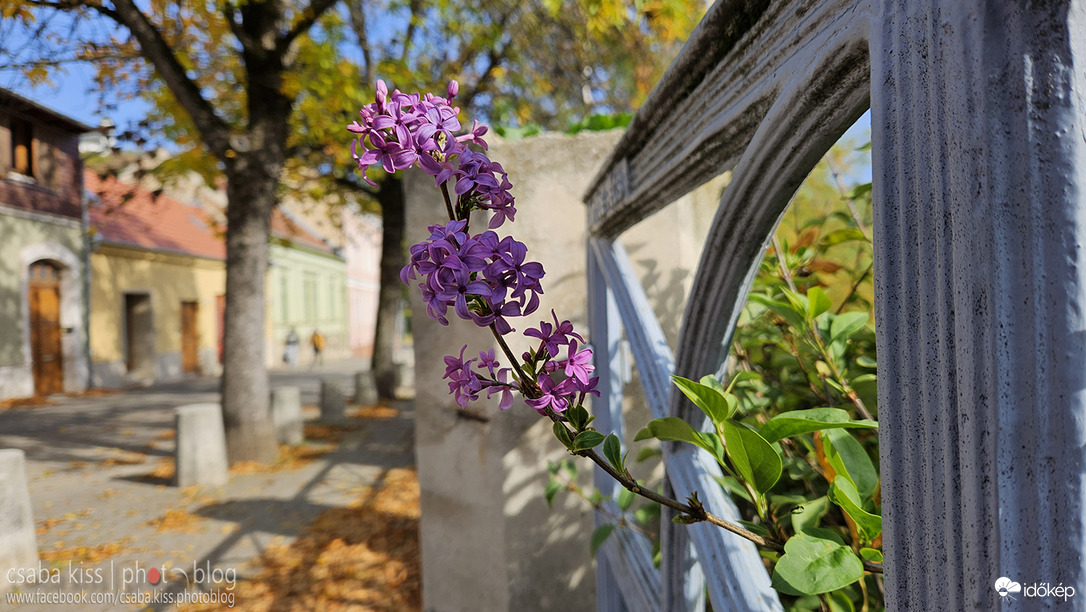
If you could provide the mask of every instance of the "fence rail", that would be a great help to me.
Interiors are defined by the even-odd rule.
[[[873,193],[880,425],[887,601],[890,609],[990,609],[1001,603],[992,585],[998,577],[1071,586],[1086,597],[1086,511],[1086,196],[1086,12],[1079,1],[1012,3],[988,0],[720,0],[713,7],[634,120],[585,197],[589,216],[590,322],[601,363],[613,367],[620,325],[630,340],[653,417],[675,414],[701,426],[704,418],[667,385],[669,372],[693,378],[721,370],[735,324],[767,239],[792,195],[820,157],[870,105],[872,112]],[[639,221],[727,169],[734,172],[709,232],[673,358],[615,238]],[[753,548],[706,525],[675,526],[665,521],[660,600],[648,593],[625,600],[630,609],[700,610],[703,583],[715,609],[760,610],[780,608]],[[719,493],[708,459],[664,445],[668,480],[677,495]],[[617,544],[601,555],[600,610],[618,609],[609,596],[644,576],[643,560],[626,574],[617,555],[642,554]],[[603,387],[607,422],[621,427],[621,384],[613,377]],[[731,507],[722,495],[705,503],[717,513]]]

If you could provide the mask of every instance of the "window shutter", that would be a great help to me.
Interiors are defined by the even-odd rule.
[[[56,189],[56,181],[57,167],[55,149],[49,142],[35,138],[34,141],[35,157],[35,177],[41,185],[51,189]]]
[[[0,178],[4,177],[10,170],[12,162],[11,158],[12,144],[11,133],[7,118],[0,118]]]

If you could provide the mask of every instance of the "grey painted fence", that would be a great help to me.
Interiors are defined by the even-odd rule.
[[[636,117],[588,192],[590,325],[602,374],[599,424],[622,431],[621,385],[613,374],[621,328],[630,340],[653,415],[679,415],[700,426],[704,418],[666,384],[670,371],[692,378],[719,370],[764,244],[796,188],[830,146],[870,105],[874,178],[876,306],[887,606],[892,609],[990,609],[1006,604],[992,587],[997,578],[1074,587],[1086,606],[1083,497],[1086,484],[1086,53],[1086,9],[1080,1],[918,0],[718,0]],[[598,554],[599,609],[701,610],[703,583],[717,610],[763,610],[780,608],[753,548],[729,534],[704,526],[681,527],[664,521],[664,570],[658,575],[635,540],[611,537]],[[734,170],[704,247],[674,359],[614,238],[639,221],[725,170]],[[665,449],[670,485],[681,498],[696,489],[705,499],[714,467],[694,453]],[[726,514],[730,502],[714,498],[705,505]],[[1029,607],[1052,607],[1061,599],[1035,599]]]

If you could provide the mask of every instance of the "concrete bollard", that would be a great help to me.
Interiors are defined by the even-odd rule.
[[[294,446],[302,443],[304,439],[304,424],[301,407],[300,389],[296,387],[279,387],[272,390],[271,395],[271,415],[277,434],[277,438],[280,443]]]
[[[378,403],[378,396],[376,386],[376,378],[374,374],[371,370],[356,372],[355,379],[355,391],[354,404],[361,406],[371,406]]]
[[[188,404],[176,408],[176,450],[175,461],[176,467],[175,482],[177,486],[183,488],[195,485],[204,486],[218,486],[226,484],[228,477],[228,464],[224,428],[220,404]]]
[[[333,381],[327,380],[322,380],[320,390],[320,408],[321,420],[325,422],[343,422],[346,418],[346,405],[343,392],[339,384]]]
[[[4,593],[19,585],[11,584],[7,577],[11,570],[37,570],[39,562],[35,531],[26,472],[24,451],[16,449],[1,449],[0,454],[0,593]]]

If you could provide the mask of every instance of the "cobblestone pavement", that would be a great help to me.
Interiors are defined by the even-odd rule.
[[[231,579],[242,577],[254,569],[253,560],[270,543],[290,543],[324,510],[346,505],[388,469],[413,465],[413,411],[411,401],[394,402],[395,417],[355,419],[336,449],[309,462],[270,472],[233,472],[227,486],[178,489],[170,484],[174,447],[174,406],[219,401],[216,377],[195,379],[97,396],[50,398],[51,405],[0,410],[0,448],[24,449],[41,562],[35,573],[45,583],[26,583],[17,591],[38,598],[38,603],[13,603],[0,594],[0,611],[175,609],[161,602],[169,596],[194,598],[199,591],[227,596]],[[344,361],[307,369],[271,371],[272,386],[300,386],[303,406],[317,404],[321,379],[336,379],[349,396],[353,389],[353,374],[365,365],[358,361]],[[317,420],[315,408],[306,410],[307,423]],[[198,586],[186,588],[180,571]],[[318,451],[321,442],[306,442]]]

